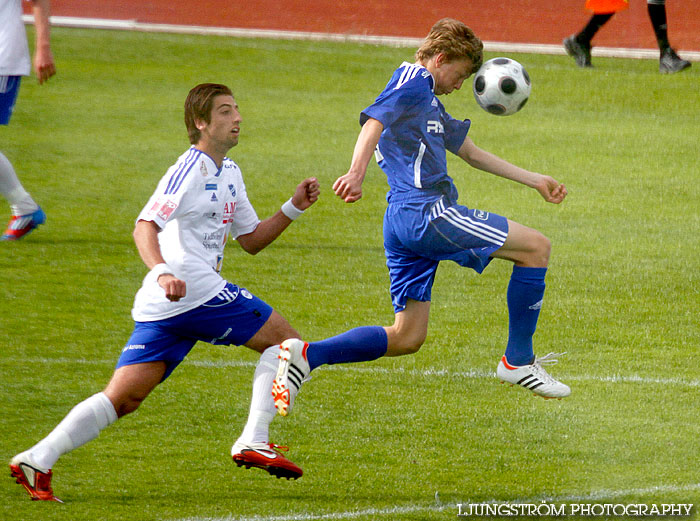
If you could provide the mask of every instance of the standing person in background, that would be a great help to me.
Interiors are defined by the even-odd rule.
[[[587,0],[586,8],[592,10],[594,14],[586,26],[578,33],[567,37],[563,43],[568,54],[573,57],[579,67],[592,67],[591,58],[591,41],[600,28],[608,22],[616,12],[626,9],[628,5],[628,0]],[[647,0],[648,15],[655,33],[660,52],[659,72],[664,73],[673,73],[681,71],[692,66],[689,61],[681,59],[670,45],[667,32],[667,18],[665,4],[665,0]]]
[[[22,76],[30,75],[31,64],[26,32],[23,24],[21,0],[0,0],[0,125],[8,125],[17,97]],[[9,160],[0,151],[0,192],[10,203],[12,216],[8,225],[0,240],[18,240],[46,221],[46,216],[39,206],[22,186]],[[50,0],[33,0],[33,11],[36,37],[33,64],[39,83],[42,84],[55,74],[55,65],[50,46]]]

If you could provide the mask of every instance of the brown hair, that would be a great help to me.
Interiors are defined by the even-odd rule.
[[[415,55],[417,61],[423,62],[441,52],[445,54],[448,61],[463,59],[469,59],[472,63],[472,72],[477,72],[483,61],[483,44],[473,31],[463,23],[457,20],[449,18],[443,18],[434,24],[429,33]]]
[[[191,144],[197,144],[201,136],[200,132],[196,125],[197,120],[210,123],[213,101],[216,96],[223,95],[233,96],[232,92],[227,86],[220,84],[207,83],[198,85],[191,89],[185,102],[185,123]]]

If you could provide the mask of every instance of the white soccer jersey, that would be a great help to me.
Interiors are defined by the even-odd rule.
[[[31,68],[31,64],[26,32],[22,19],[22,0],[0,0],[0,76],[29,76]]]
[[[153,276],[147,275],[135,298],[132,315],[135,321],[154,321],[174,316],[194,308],[211,299],[224,288],[226,281],[219,275],[224,253],[224,248],[229,232],[234,238],[254,231],[260,221],[248,198],[240,169],[234,161],[225,157],[220,170],[210,157],[193,146],[179,158],[160,181],[156,190],[140,214],[138,220],[153,221],[162,229],[158,236],[162,254],[166,262],[173,270],[175,276],[186,282],[186,296],[178,302],[169,301]]]

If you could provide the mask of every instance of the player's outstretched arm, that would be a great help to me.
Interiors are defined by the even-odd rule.
[[[560,183],[550,176],[540,175],[540,179],[535,187],[546,201],[552,203],[557,204],[561,203],[568,194],[568,192],[564,184]]]
[[[470,166],[495,175],[521,183],[537,190],[547,202],[557,204],[562,202],[568,193],[564,185],[557,182],[554,178],[526,170],[476,146],[470,138],[466,137],[464,142],[460,148],[457,155],[467,162]]]
[[[316,178],[307,178],[298,185],[292,198],[287,202],[272,216],[260,222],[253,232],[238,236],[236,240],[246,252],[254,255],[258,253],[274,241],[291,223],[299,215],[317,201],[320,194],[320,186]]]
[[[362,196],[362,185],[366,172],[368,166],[383,130],[383,124],[376,119],[370,118],[365,122],[359,135],[354,150],[350,169],[346,174],[338,178],[333,185],[333,189],[336,194],[347,203],[351,203],[359,200]]]
[[[165,262],[160,249],[160,245],[158,241],[158,234],[160,229],[157,224],[152,221],[139,220],[136,224],[133,234],[134,240],[140,255],[149,270],[156,270],[157,281],[165,293],[166,298],[172,301],[178,301],[186,295],[186,282],[174,276]]]
[[[39,83],[43,83],[56,73],[55,64],[50,45],[50,5],[49,0],[34,0],[33,10],[35,30],[36,31],[35,52],[33,62],[34,70],[37,76]]]

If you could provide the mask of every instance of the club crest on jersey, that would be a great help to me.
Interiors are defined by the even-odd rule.
[[[435,120],[429,120],[427,123],[427,132],[429,133],[444,134],[444,128],[443,124],[439,121]]]
[[[233,197],[236,197],[236,190],[234,185],[229,183],[228,188],[230,192]]]

